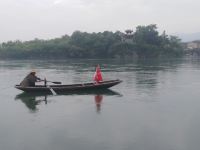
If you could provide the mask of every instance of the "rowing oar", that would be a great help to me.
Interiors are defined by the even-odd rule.
[[[54,88],[52,88],[48,85],[46,86],[49,88],[53,95],[57,95],[57,93],[52,89]],[[50,82],[56,84],[61,84],[61,82],[59,82],[53,81],[55,82],[51,81],[47,81],[45,82]]]
[[[56,84],[61,84],[61,82],[53,81],[47,81],[46,78],[43,80],[40,81],[44,81],[47,88],[49,88],[53,95],[57,95],[57,93],[53,90],[54,89],[45,83],[50,82]]]
[[[53,88],[48,85],[46,86],[49,88],[53,95],[57,95],[57,94],[53,89]]]
[[[62,84],[62,82],[54,81],[41,80],[39,81],[50,82],[56,84]]]
[[[47,81],[45,82],[50,82],[56,84],[63,84],[61,82],[53,81]]]

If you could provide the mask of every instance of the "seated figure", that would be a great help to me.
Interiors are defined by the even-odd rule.
[[[23,80],[20,84],[22,86],[27,87],[31,87],[35,86],[35,83],[38,82],[43,81],[41,79],[36,76],[36,72],[35,71],[31,71]]]

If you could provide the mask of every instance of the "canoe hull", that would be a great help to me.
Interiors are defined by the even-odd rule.
[[[17,85],[14,87],[25,92],[31,93],[40,92],[45,92],[49,93],[51,92],[50,89],[51,88],[57,93],[59,93],[71,91],[86,91],[102,89],[107,89],[118,84],[122,82],[123,81],[116,79],[118,80],[113,80],[105,81],[98,83],[89,83],[79,84],[63,85],[49,85],[48,87],[40,85],[36,85],[35,87],[23,87],[19,85]]]

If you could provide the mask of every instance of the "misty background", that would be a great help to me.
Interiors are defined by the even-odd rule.
[[[43,39],[52,39],[66,34],[71,35],[74,31],[79,30],[83,32],[95,32],[112,31],[114,32],[118,30],[123,31],[127,29],[134,29],[139,25],[157,24],[159,32],[166,30],[167,33],[174,35],[178,35],[184,41],[188,41],[200,39],[200,33],[199,28],[200,24],[200,20],[197,19],[200,12],[199,5],[200,7],[200,1],[196,0],[143,0],[42,0],[38,1],[32,0],[0,0],[0,16],[1,20],[0,31],[0,42],[5,42],[11,40],[23,40],[21,41],[31,40],[36,38]]]

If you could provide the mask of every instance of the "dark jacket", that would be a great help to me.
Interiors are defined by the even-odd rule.
[[[20,85],[25,87],[30,86],[35,86],[35,82],[42,80],[41,79],[34,75],[30,73],[30,74],[27,75],[20,84]]]

